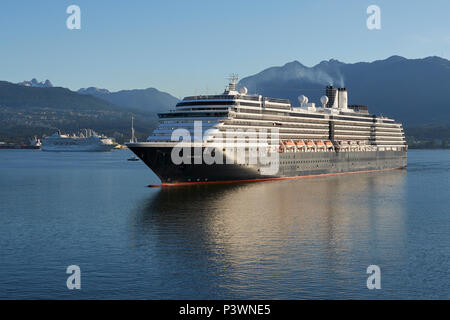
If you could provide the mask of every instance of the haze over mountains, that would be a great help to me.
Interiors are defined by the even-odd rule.
[[[450,61],[437,57],[430,57],[422,59],[408,59],[398,56],[393,56],[389,58],[368,63],[363,62],[348,64],[335,60],[324,61],[312,67],[306,67],[296,60],[279,67],[271,67],[255,75],[244,78],[240,81],[239,86],[246,86],[250,93],[258,93],[266,96],[290,99],[292,104],[298,105],[297,97],[302,94],[308,96],[310,102],[315,102],[320,105],[319,100],[324,93],[324,86],[331,85],[348,88],[349,104],[359,104],[368,105],[371,113],[382,114],[392,117],[408,126],[431,123],[450,123]]]

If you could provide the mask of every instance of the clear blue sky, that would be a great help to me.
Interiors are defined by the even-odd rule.
[[[71,0],[14,1],[0,2],[0,79],[17,82],[35,77],[39,80],[50,79],[54,84],[76,90],[81,87],[94,86],[111,90],[155,87],[179,97],[196,93],[209,93],[222,92],[229,73],[237,73],[242,77],[256,73],[270,66],[282,65],[295,59],[308,66],[333,58],[346,62],[371,61],[397,55],[414,58],[436,55],[450,59],[450,0],[419,1],[387,0],[357,0],[233,1],[194,1]],[[382,29],[369,31],[366,26],[366,8],[372,4],[380,5]],[[81,7],[81,30],[67,30],[66,25],[66,9],[71,3]]]

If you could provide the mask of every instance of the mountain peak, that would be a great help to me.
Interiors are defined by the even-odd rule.
[[[340,65],[344,64],[344,63],[336,59],[332,59],[334,58],[328,60],[324,60],[317,64],[315,67],[320,66],[329,66]]]
[[[178,101],[178,99],[165,92],[160,91],[155,88],[123,90],[112,92],[106,89],[101,89],[94,87],[80,88],[77,92],[81,94],[96,96],[113,104],[138,110],[157,112],[163,112],[174,106]]]
[[[284,65],[283,67],[286,68],[299,67],[303,67],[305,66],[298,61],[299,60],[296,60],[289,62]]]
[[[53,87],[53,84],[48,79],[44,81],[39,82],[36,78],[33,78],[29,81],[24,81],[16,84],[30,87],[42,87],[44,88]]]
[[[90,87],[86,88],[80,88],[77,92],[81,94],[85,94],[96,95],[109,94],[110,92],[109,90],[105,89],[98,88],[94,87]]]
[[[448,65],[449,61],[449,60],[446,59],[438,56],[431,56],[427,57],[423,59],[425,61],[432,62],[443,63],[447,63]]]
[[[391,56],[384,60],[386,62],[395,62],[406,61],[407,59],[401,56],[397,55],[392,55],[394,56]]]

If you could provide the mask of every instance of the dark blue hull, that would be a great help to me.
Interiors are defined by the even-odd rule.
[[[182,183],[205,182],[250,180],[263,180],[304,176],[348,173],[353,172],[362,172],[403,168],[407,166],[407,151],[380,151],[330,152],[293,152],[279,153],[278,170],[276,174],[263,174],[260,165],[240,164],[183,164],[177,165],[172,162],[171,155],[172,147],[140,146],[136,144],[127,146],[161,179],[162,184],[173,183]]]

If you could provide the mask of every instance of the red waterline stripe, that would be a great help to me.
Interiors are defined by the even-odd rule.
[[[186,185],[201,184],[223,184],[234,183],[257,182],[266,181],[283,180],[287,180],[307,178],[322,177],[341,175],[353,174],[368,173],[395,170],[403,168],[391,168],[387,169],[380,169],[374,170],[358,171],[337,173],[333,173],[312,175],[299,176],[287,177],[263,178],[259,179],[248,179],[234,180],[212,181],[204,181],[184,182],[166,183],[149,185],[148,187],[166,187]]]

